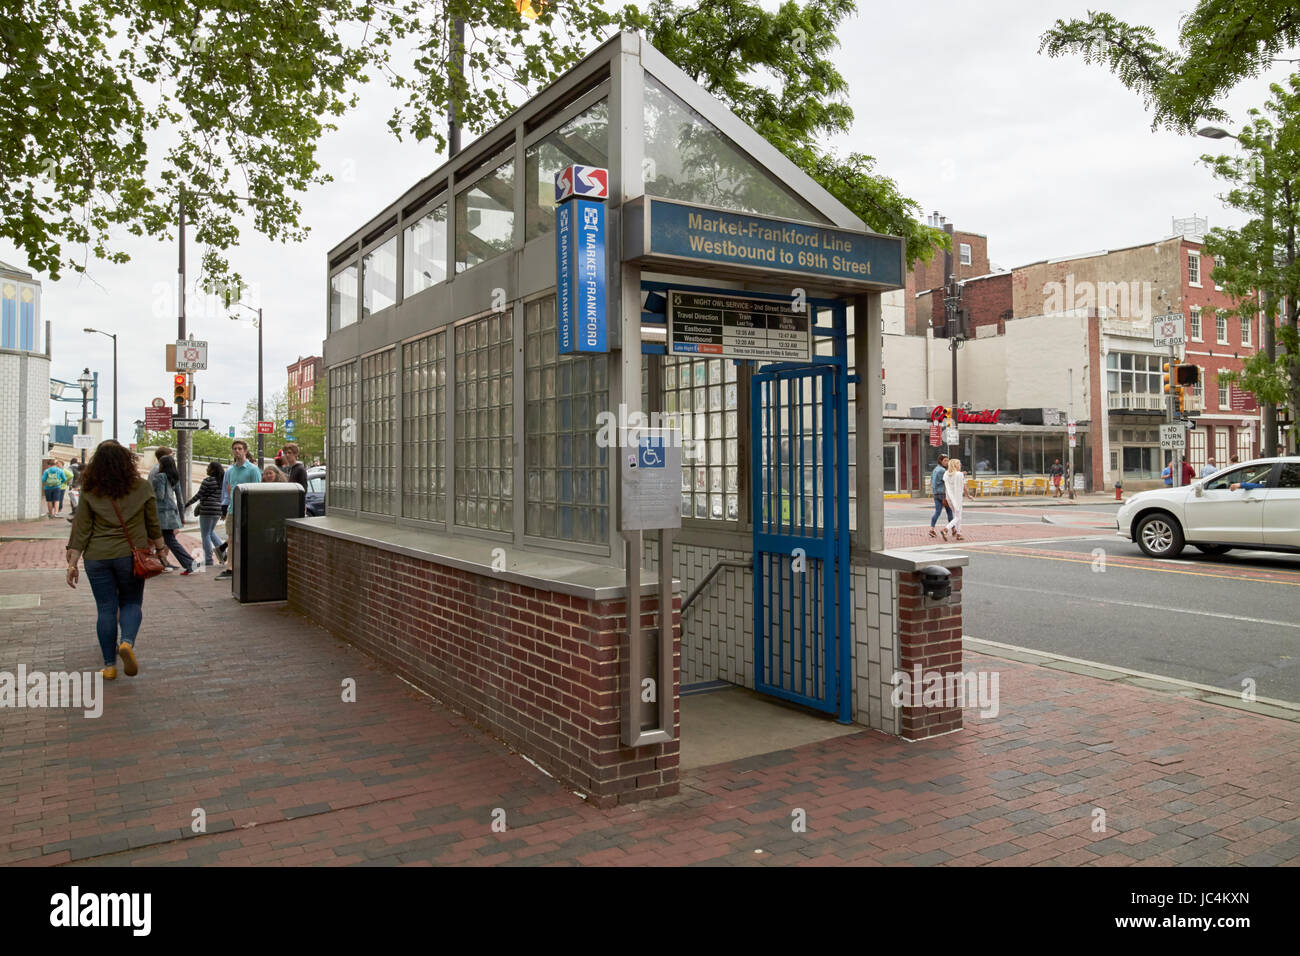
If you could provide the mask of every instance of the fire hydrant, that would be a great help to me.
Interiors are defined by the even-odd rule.
[[[1122,500],[1122,482],[1116,481],[1114,486],[1115,494],[1115,500]]]

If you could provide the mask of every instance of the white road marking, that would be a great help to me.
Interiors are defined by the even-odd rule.
[[[1100,598],[1069,592],[1049,591],[1035,588],[980,582],[972,582],[963,585],[967,592],[974,587],[987,587],[1020,591],[1085,600],[1089,602],[1199,616],[1204,616],[1235,621],[1242,621],[1296,629],[1300,629],[1300,623],[1279,621],[1242,616],[1243,615],[1192,610],[1184,608],[1156,605],[1138,602],[1120,601]]]

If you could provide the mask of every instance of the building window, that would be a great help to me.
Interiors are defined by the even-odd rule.
[[[397,279],[396,266],[397,244],[396,237],[391,237],[363,257],[362,282],[363,290],[362,317],[366,318],[396,303]]]
[[[1244,316],[1240,318],[1241,338],[1241,344],[1246,347],[1250,347],[1252,343],[1251,328],[1251,319]]]
[[[682,516],[702,519],[736,521],[740,519],[739,496],[738,385],[736,366],[732,361],[665,356],[663,360],[664,404],[665,423],[670,427],[681,427],[683,443]],[[805,460],[812,461],[816,458],[810,450]]]
[[[327,378],[328,422],[328,467],[327,504],[329,508],[353,510],[357,509],[357,417],[358,403],[356,362],[349,362],[329,369]]]
[[[1200,278],[1200,257],[1199,253],[1193,252],[1187,255],[1189,283],[1190,285],[1199,287],[1201,285]]]
[[[1197,382],[1191,389],[1191,393],[1197,404],[1203,404],[1204,394],[1205,368],[1199,366],[1199,372]]]
[[[1250,430],[1246,428],[1239,428],[1237,431],[1237,451],[1240,461],[1246,461],[1250,460],[1254,457],[1251,434]]]
[[[1202,341],[1202,310],[1198,307],[1193,307],[1189,309],[1190,331],[1190,339],[1197,341]]]
[[[358,271],[356,265],[350,265],[330,277],[330,332],[354,324],[357,318],[357,289]]]
[[[525,402],[526,534],[589,544],[606,543],[609,533],[608,448],[598,445],[597,415],[609,409],[608,354],[558,355],[557,347],[556,299],[552,296],[525,305]]]
[[[525,241],[552,231],[555,223],[555,176],[564,168],[574,163],[608,168],[608,106],[606,100],[601,100],[527,148],[525,160],[526,172]]]
[[[1214,286],[1217,291],[1223,291],[1223,286],[1217,278],[1218,270],[1224,267],[1224,257],[1217,255],[1214,257],[1215,271]]]
[[[459,273],[508,251],[513,245],[515,164],[513,158],[501,160],[508,155],[512,155],[514,147],[509,145],[488,162],[496,165],[456,197],[455,270]]]
[[[403,487],[402,516],[410,518],[437,521],[445,521],[445,433],[446,333],[440,331],[403,345],[402,457]]]
[[[464,323],[455,328],[455,523],[463,526],[500,531],[513,530],[513,333],[510,313],[496,313]]]
[[[1224,382],[1221,377],[1216,372],[1216,378],[1218,393],[1218,408],[1223,409],[1230,407],[1229,388],[1228,383]]]
[[[404,273],[403,296],[411,296],[446,279],[447,232],[448,204],[444,202],[403,230]]]
[[[1224,426],[1220,426],[1215,429],[1216,462],[1222,467],[1226,468],[1230,462],[1230,436],[1228,427]]]
[[[960,264],[965,265],[970,265],[972,261],[971,250],[970,244],[966,243],[960,243]]]
[[[362,470],[361,511],[385,515],[394,515],[396,467],[396,395],[395,348],[361,358],[362,443],[361,462]]]
[[[1223,345],[1228,345],[1228,328],[1226,315],[1222,312],[1216,312],[1216,327],[1217,343]]]

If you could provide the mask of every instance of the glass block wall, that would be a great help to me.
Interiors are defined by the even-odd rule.
[[[511,531],[513,524],[513,338],[510,313],[497,313],[455,326],[455,522],[460,525],[499,531]]]

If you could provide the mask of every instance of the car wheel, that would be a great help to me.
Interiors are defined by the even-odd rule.
[[[1155,558],[1175,558],[1182,552],[1184,545],[1184,537],[1178,522],[1166,512],[1157,512],[1144,518],[1139,524],[1136,536],[1140,548],[1147,556]]]
[[[1215,556],[1224,554],[1231,550],[1231,546],[1221,545],[1195,545],[1196,548],[1205,554]]]

